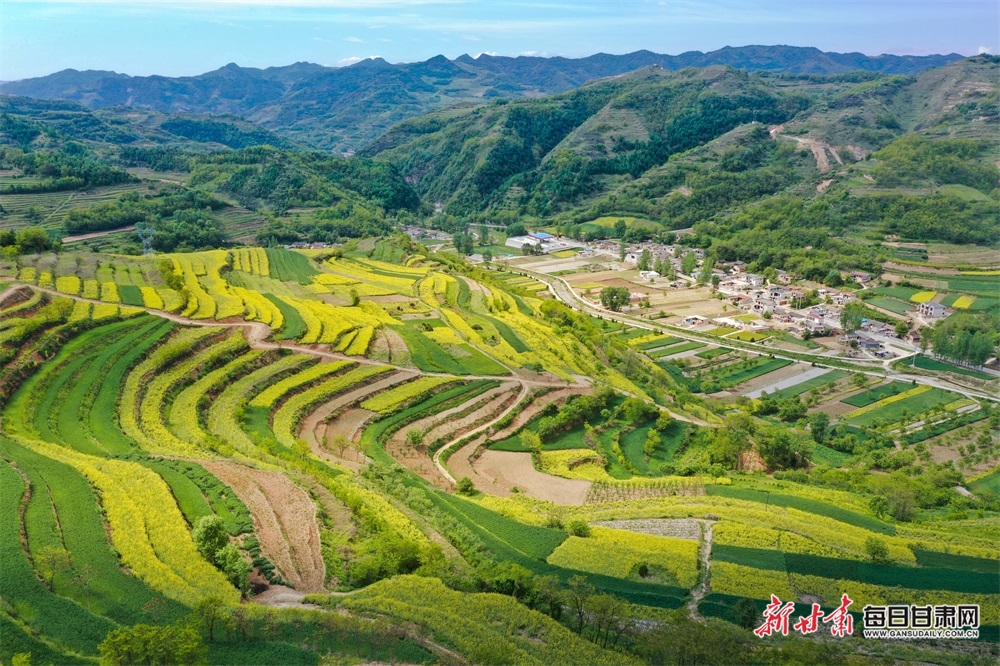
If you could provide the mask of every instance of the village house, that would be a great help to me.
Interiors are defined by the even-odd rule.
[[[772,313],[777,303],[769,299],[758,299],[752,304],[751,310],[756,314]]]
[[[855,271],[850,274],[851,278],[856,282],[860,284],[865,284],[871,281],[872,277],[869,273],[861,271]]]
[[[947,314],[947,308],[939,303],[931,301],[932,302],[921,303],[918,308],[918,312],[921,317],[929,319],[932,318],[936,319],[945,317]]]
[[[660,277],[659,273],[655,271],[648,270],[639,272],[639,277],[644,280],[652,280],[656,279]]]
[[[765,284],[765,279],[763,276],[755,274],[745,274],[743,277],[744,281],[752,288],[761,287]]]
[[[854,294],[843,292],[839,292],[831,296],[832,300],[836,305],[840,306],[844,305],[857,299]]]
[[[870,351],[882,348],[882,344],[873,339],[866,336],[859,336],[858,345],[861,349]]]

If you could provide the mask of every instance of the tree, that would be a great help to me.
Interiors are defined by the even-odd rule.
[[[346,436],[342,434],[338,434],[333,439],[331,445],[337,452],[338,456],[342,458],[344,457],[344,453],[349,446],[349,442]]]
[[[866,318],[866,307],[859,301],[851,301],[844,306],[841,312],[840,321],[842,329],[848,333],[856,331],[861,328],[862,320]]]
[[[492,261],[494,257],[490,250],[484,250],[482,254],[484,264],[488,266]]]
[[[615,237],[620,239],[624,237],[626,233],[627,229],[627,225],[624,219],[617,219],[614,225],[614,229]]]
[[[737,624],[744,629],[748,630],[753,630],[759,623],[762,617],[761,613],[759,613],[753,600],[748,598],[742,598],[736,605]]]
[[[35,253],[42,252],[51,248],[52,244],[46,231],[40,227],[27,227],[16,231],[16,245],[20,253]]]
[[[594,587],[588,583],[584,576],[576,575],[570,577],[569,582],[569,589],[567,595],[567,601],[576,621],[576,625],[575,629],[578,634],[582,634],[589,615],[588,608],[591,597],[594,595],[595,591]]]
[[[530,451],[535,452],[540,451],[542,444],[540,436],[535,432],[526,429],[521,432],[520,437],[521,444]]]
[[[803,467],[807,464],[807,451],[803,442],[796,436],[784,430],[779,430],[759,439],[758,448],[761,456],[767,464],[769,469],[773,470]]]
[[[201,636],[197,630],[190,626],[173,625],[162,627],[140,624],[130,627],[122,627],[112,630],[98,647],[101,657],[101,663],[116,666],[131,666],[137,664],[153,666],[180,664],[207,664],[207,651]]]
[[[698,284],[704,285],[709,283],[713,276],[712,272],[714,268],[714,260],[706,259],[703,263],[702,269],[699,273],[697,280]]]
[[[637,269],[641,271],[649,271],[652,267],[652,256],[651,252],[647,249],[643,249],[640,256],[637,266]]]
[[[697,264],[697,259],[694,253],[689,251],[682,256],[681,263],[681,272],[686,275],[692,276]]]
[[[792,396],[783,400],[779,401],[778,412],[778,417],[782,420],[788,422],[796,421],[806,415],[807,411],[807,406],[802,402],[798,396]]]
[[[889,512],[889,504],[886,498],[882,495],[874,495],[869,501],[869,507],[876,516],[881,519],[883,517]]]
[[[220,621],[224,619],[225,615],[224,608],[224,601],[219,597],[205,597],[195,607],[194,612],[208,633],[208,639],[210,642],[214,640],[214,632]]]
[[[54,578],[57,573],[70,569],[71,564],[70,555],[68,551],[62,547],[49,545],[42,547],[34,557],[36,568],[50,590],[54,590]]]
[[[457,485],[458,492],[465,495],[471,495],[475,493],[475,486],[473,481],[469,477],[465,476],[458,480]]]
[[[905,336],[910,330],[910,324],[906,321],[901,320],[896,322],[894,329],[896,336],[901,338]]]
[[[230,583],[244,594],[249,590],[249,585],[248,576],[252,567],[243,557],[235,545],[231,544],[227,544],[216,553],[217,566],[223,571]]]
[[[221,568],[217,555],[225,546],[229,545],[229,535],[222,518],[217,515],[203,516],[198,522],[193,533],[194,542],[202,556],[217,567]]]
[[[718,620],[710,619],[704,622],[698,622],[678,611],[667,621],[659,622],[656,627],[642,634],[639,650],[649,663],[694,665],[707,664],[741,664],[756,663],[761,660],[755,658],[756,645],[751,642],[752,636],[741,628]],[[799,663],[818,663],[807,659]]]
[[[829,435],[829,415],[824,412],[815,412],[809,416],[808,420],[811,433],[813,438],[816,443],[821,444],[825,443]]]
[[[411,429],[406,432],[406,441],[409,446],[413,447],[417,447],[422,444],[424,436],[420,430],[416,429]]]
[[[889,550],[885,541],[876,537],[869,537],[865,543],[865,550],[867,555],[871,562],[878,564],[885,564],[889,563]]]
[[[608,309],[614,311],[619,311],[630,302],[630,293],[628,289],[623,287],[606,287],[601,290],[600,295],[601,304]]]
[[[573,520],[568,524],[567,529],[570,534],[574,536],[587,538],[591,536],[591,528],[584,520]]]
[[[912,519],[916,512],[916,498],[912,490],[904,488],[894,488],[887,498],[890,516],[902,522],[907,522]]]
[[[626,254],[626,246],[624,242],[619,244],[619,261],[624,263]]]

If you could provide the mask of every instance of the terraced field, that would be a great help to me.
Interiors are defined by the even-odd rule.
[[[242,659],[298,664],[315,644],[340,654],[373,627],[366,612],[423,626],[478,617],[472,608],[430,620],[428,599],[510,614],[512,599],[446,590],[433,578],[460,571],[477,588],[516,597],[505,575],[541,589],[590,590],[592,604],[623,598],[651,617],[691,604],[698,613],[732,619],[739,601],[812,595],[829,608],[846,589],[861,603],[963,599],[982,606],[984,627],[999,624],[998,595],[984,591],[988,567],[1000,557],[995,543],[958,520],[909,522],[889,517],[868,494],[809,484],[805,471],[784,478],[726,472],[714,459],[723,420],[759,401],[743,399],[718,411],[707,385],[697,396],[683,382],[698,378],[720,390],[763,377],[790,361],[708,348],[677,365],[648,358],[706,346],[638,329],[613,328],[616,346],[602,349],[569,331],[591,320],[553,319],[523,280],[497,278],[384,246],[370,257],[252,248],[141,258],[45,255],[26,258],[0,304],[0,541],[0,628],[5,632],[0,658],[10,660],[13,649],[56,663],[95,659],[108,632],[138,624],[171,625],[211,602],[228,620],[211,647]],[[863,427],[939,412],[961,397],[937,388],[889,384],[854,394],[842,420]],[[396,635],[378,625],[382,643],[371,657],[427,662],[436,644],[415,628]],[[524,483],[513,473],[494,494],[479,459],[486,450],[519,457]],[[582,637],[541,612],[516,605],[551,644],[591,647]],[[351,592],[337,612],[239,603],[278,598],[335,605],[328,592]],[[685,538],[642,533],[646,519],[679,519],[699,526]],[[538,499],[547,471],[574,489],[571,503]],[[847,376],[834,371],[786,389],[787,398],[821,388]],[[888,562],[865,562],[871,538],[885,542]],[[219,523],[223,546],[207,551],[206,526]],[[764,443],[773,422],[757,417],[753,439]],[[304,628],[346,623],[311,639]],[[799,438],[811,432],[801,424],[787,426]]]

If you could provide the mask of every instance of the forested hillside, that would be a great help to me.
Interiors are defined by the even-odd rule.
[[[451,61],[440,55],[423,62],[391,64],[379,58],[367,59],[348,67],[336,68],[304,63],[261,69],[241,67],[232,63],[212,72],[189,77],[133,76],[112,72],[67,70],[43,77],[5,84],[0,90],[8,94],[75,101],[94,109],[122,106],[171,113],[236,114],[314,148],[339,151],[358,150],[396,122],[457,103],[502,98],[534,97],[567,91],[594,79],[622,74],[652,65],[671,71],[691,67],[726,65],[749,71],[812,74],[838,74],[858,70],[896,74],[914,74],[961,58],[957,54],[926,56],[866,56],[859,53],[827,53],[814,48],[779,46],[746,46],[705,53],[689,52],[674,56],[641,51],[623,55],[598,54],[584,58],[501,57],[483,54],[473,59],[466,54]]]
[[[668,72],[652,68],[592,83],[571,92],[539,100],[509,101],[440,111],[399,124],[365,150],[364,154],[397,166],[425,199],[443,204],[445,213],[458,219],[511,221],[528,215],[569,228],[603,216],[639,217],[657,222],[666,230],[696,227],[698,246],[717,244],[722,257],[746,259],[749,253],[734,251],[730,239],[742,229],[761,225],[763,217],[806,236],[780,246],[821,245],[828,229],[892,234],[908,240],[989,243],[1000,234],[995,215],[998,147],[993,139],[998,121],[997,58],[981,55],[913,76],[882,76],[860,73],[838,76],[780,76],[721,68]],[[761,234],[735,242],[759,248]]]

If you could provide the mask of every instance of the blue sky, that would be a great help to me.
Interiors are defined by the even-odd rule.
[[[1000,46],[1000,4],[995,0],[624,0],[610,1],[516,0],[171,0],[105,0],[97,2],[0,0],[0,81],[44,75],[64,68],[113,70],[135,75],[194,75],[230,63],[259,67],[306,61],[339,66],[376,55],[395,63],[422,60],[440,53],[452,58],[464,53],[478,53],[584,56],[597,52],[624,53],[640,49],[672,54],[690,50],[710,51],[727,45],[772,44],[815,46],[827,51],[906,54],[999,52]]]

